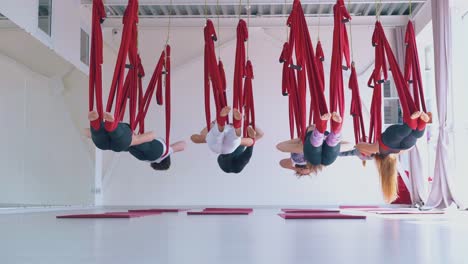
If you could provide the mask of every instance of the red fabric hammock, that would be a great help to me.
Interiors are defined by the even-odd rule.
[[[425,103],[423,84],[422,79],[420,67],[419,58],[414,29],[413,23],[409,20],[407,27],[405,42],[407,47],[406,51],[405,64],[405,70],[404,68],[405,76],[405,80],[407,83],[412,85],[413,91],[413,99],[417,109],[426,113],[427,111]]]
[[[240,19],[238,23],[237,30],[237,38],[235,60],[235,65],[233,83],[233,108],[238,110],[242,116],[244,104],[244,94],[243,79],[246,75],[246,54],[245,43],[248,39],[248,31],[246,22],[244,20]],[[234,119],[233,122],[234,127],[237,128],[241,127],[243,121]]]
[[[306,106],[306,89],[308,81],[311,100],[311,106],[316,128],[322,132],[326,131],[327,121],[320,120],[320,116],[328,112],[328,110],[323,91],[323,82],[320,71],[316,58],[301,3],[299,0],[294,0],[293,7],[291,13],[288,19],[287,24],[290,28],[289,42],[284,45],[280,60],[286,64],[283,67],[283,75],[282,88],[283,94],[289,96],[290,133],[292,138],[294,134],[294,126],[296,126],[297,136],[303,140],[305,139],[307,119]],[[292,55],[293,51],[295,52],[297,65],[294,65]],[[297,70],[297,79],[294,71]]]
[[[330,111],[339,113],[344,120],[345,103],[344,98],[344,94],[343,69],[350,69],[350,57],[349,44],[346,26],[345,23],[352,19],[347,10],[343,0],[338,0],[334,6],[334,20],[333,43],[330,79]],[[343,122],[339,123],[332,120],[331,123],[331,130],[336,133],[341,131]],[[343,55],[345,59],[346,66],[343,66]]]
[[[130,122],[135,122],[131,118],[135,116],[136,108],[136,93],[128,90],[138,89],[137,87],[131,84],[124,90],[124,78],[127,55],[136,64],[136,56],[134,47],[136,46],[135,39],[137,35],[138,11],[138,0],[129,0],[123,19],[123,24],[122,37],[112,82],[106,108],[106,112],[111,112],[115,98],[114,116],[115,122],[105,122],[105,127],[107,131],[113,131],[124,117],[125,103],[126,96],[130,96],[131,105],[130,110]],[[128,82],[134,83],[136,79],[138,65],[134,64],[130,65],[129,76]]]
[[[254,103],[253,90],[252,81],[254,77],[252,64],[249,59],[246,64],[245,70],[244,97],[244,109],[245,107],[244,117],[243,136],[248,138],[248,131],[247,129],[250,124],[254,130],[256,129],[255,122],[255,110]]]
[[[139,124],[139,134],[144,133],[144,121],[148,111],[152,97],[156,89],[156,101],[158,105],[163,105],[165,102],[165,113],[166,139],[165,137],[166,145],[166,152],[164,155],[169,151],[170,141],[171,113],[171,62],[170,64],[171,47],[167,44],[160,56],[150,81],[143,97],[142,102],[139,107],[139,110],[134,127],[130,126],[134,131],[136,124]],[[164,93],[165,97],[163,100],[163,88],[165,89]]]
[[[362,101],[361,101],[357,75],[354,63],[352,63],[351,70],[351,74],[348,87],[352,92],[352,98],[351,102],[350,113],[353,118],[353,125],[354,129],[355,143],[364,142],[366,141],[366,134],[363,117],[362,110]]]
[[[205,47],[204,50],[204,90],[206,127],[210,129],[211,118],[210,101],[210,86],[212,86],[213,93],[216,110],[216,119],[219,125],[224,125],[227,123],[227,118],[221,118],[220,115],[221,109],[227,105],[226,94],[226,83],[224,69],[222,62],[217,63],[214,41],[217,40],[216,32],[212,21],[207,18],[204,30]]]
[[[386,61],[388,61],[401,105],[403,113],[403,121],[412,129],[418,129],[418,119],[411,120],[410,115],[418,110],[409,91],[407,83],[405,80],[403,75],[399,68],[398,63],[387,39],[382,25],[380,21],[377,21],[376,23],[372,41],[375,48],[375,68],[369,80],[368,85],[374,89],[371,107],[371,118],[369,136],[369,142],[381,142],[382,125],[382,115],[381,111],[382,97],[382,85],[388,78],[387,66]],[[421,121],[421,128],[426,124]]]
[[[100,127],[103,119],[102,86],[102,74],[103,52],[103,40],[101,24],[104,20],[106,16],[102,0],[94,0],[92,11],[92,24],[91,43],[90,54],[89,77],[89,111],[94,111],[94,101],[96,101],[96,110],[100,117],[96,120],[91,122],[91,126],[97,131]]]

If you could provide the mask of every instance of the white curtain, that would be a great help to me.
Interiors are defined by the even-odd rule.
[[[432,18],[434,43],[436,100],[438,112],[439,130],[439,134],[436,152],[436,161],[432,188],[425,206],[433,208],[444,208],[449,207],[452,203],[459,204],[454,193],[453,171],[454,151],[453,118],[453,105],[452,52],[452,34],[451,9],[453,0],[432,0]]]
[[[409,184],[405,184],[410,194],[413,205],[418,204],[424,204],[426,195],[425,194],[425,190],[424,183],[425,177],[419,149],[417,144],[413,149],[407,153],[399,156],[408,155],[408,164],[405,164],[404,169],[409,171]],[[404,72],[406,47],[405,42],[406,26],[401,27],[395,27],[396,49],[396,54],[400,68]],[[400,173],[402,177],[406,177],[406,174],[402,174]],[[407,157],[401,157],[401,159],[405,159]]]

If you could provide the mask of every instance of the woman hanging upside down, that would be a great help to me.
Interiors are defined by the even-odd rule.
[[[377,167],[381,179],[382,191],[386,202],[393,202],[397,197],[398,186],[397,177],[397,157],[400,153],[408,150],[415,146],[417,140],[424,135],[426,125],[431,119],[430,115],[422,112],[416,112],[411,115],[411,122],[417,121],[417,125],[413,130],[407,123],[391,125],[382,133],[380,142],[376,142],[371,144],[367,143],[359,143],[356,145],[356,149],[361,155],[369,157],[373,156],[376,162]]]
[[[286,159],[282,159],[280,162],[280,166],[283,168],[292,170],[296,172],[296,176],[300,177],[310,175],[312,172],[311,167],[306,160],[303,154],[301,153],[290,153],[290,158]],[[300,139],[295,139],[287,143],[285,142],[278,144],[277,148],[279,149],[284,147],[278,145],[282,144],[301,144]]]
[[[99,131],[92,128],[86,130],[87,137],[91,138],[96,147],[102,150],[111,150],[115,152],[120,152],[127,151],[139,160],[149,162],[152,168],[156,170],[167,170],[170,166],[170,155],[175,152],[184,151],[186,143],[182,140],[171,145],[169,150],[166,150],[166,144],[164,140],[160,138],[156,139],[154,132],[149,132],[139,135],[134,135],[128,123],[119,123],[115,130],[111,131],[107,131],[102,123]],[[93,111],[88,114],[88,118],[90,122],[95,120],[99,117],[97,111]],[[108,121],[113,122],[114,118],[110,113],[104,113],[104,121]]]
[[[325,131],[322,132],[317,129],[315,125],[311,125],[307,130],[306,138],[303,145],[301,139],[295,139],[283,142],[277,145],[278,149],[283,152],[292,153],[292,155],[298,154],[302,154],[307,162],[306,168],[301,168],[302,165],[292,167],[290,163],[284,160],[280,162],[281,166],[287,168],[295,170],[299,176],[306,175],[312,173],[316,174],[321,171],[323,167],[331,165],[336,160],[340,153],[341,137],[341,132],[335,131],[329,133]],[[335,122],[339,123],[343,122],[338,113],[329,114],[328,113],[321,116],[321,121],[326,121],[332,118]]]
[[[240,173],[249,162],[252,155],[254,143],[263,137],[263,133],[258,127],[256,131],[251,127],[248,127],[248,138],[241,138],[241,128],[229,124],[225,125],[224,122],[216,122],[217,124],[215,128],[215,122],[212,122],[210,129],[205,128],[198,134],[191,135],[191,139],[194,143],[199,144],[207,143],[209,148],[215,153],[219,155],[217,160],[220,167],[225,173]],[[230,107],[224,107],[221,111],[220,115],[221,119],[226,119],[231,109]],[[233,113],[234,120],[238,121],[242,119],[240,112],[234,108]],[[239,124],[241,122],[234,122]]]

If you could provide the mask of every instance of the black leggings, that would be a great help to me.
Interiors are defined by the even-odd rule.
[[[381,138],[383,143],[388,147],[395,150],[405,150],[409,149],[415,145],[418,139],[424,135],[424,130],[420,131],[416,130],[412,130],[408,125],[404,124],[396,124],[387,128],[383,134],[382,132]]]
[[[253,146],[247,147],[243,146],[239,146],[233,153],[219,155],[217,160],[220,167],[224,172],[229,173],[240,173],[245,167],[249,162],[252,156],[253,152]]]
[[[315,166],[320,165],[328,166],[335,162],[340,153],[341,144],[339,143],[335,146],[329,146],[325,139],[322,145],[317,147],[313,146],[311,142],[311,138],[313,135],[313,131],[309,131],[306,136],[304,143],[304,156],[309,163]]]
[[[119,123],[116,129],[110,132],[106,131],[104,127],[104,123],[101,123],[101,126],[99,130],[96,130],[91,127],[90,129],[91,133],[91,138],[94,143],[96,147],[102,150],[111,150],[117,152],[127,151],[131,144],[133,134],[131,130],[129,125],[125,123]]]

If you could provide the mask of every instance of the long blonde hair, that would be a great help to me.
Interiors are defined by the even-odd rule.
[[[397,159],[396,155],[391,154],[389,155],[375,155],[375,160],[380,177],[381,187],[385,202],[390,203],[398,198],[398,182],[397,175],[398,177],[397,168]]]

